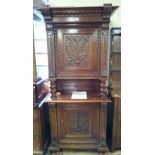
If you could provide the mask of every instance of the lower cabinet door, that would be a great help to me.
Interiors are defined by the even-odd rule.
[[[79,103],[69,104],[64,103],[66,104],[61,103],[63,104],[58,104],[57,110],[58,124],[58,140],[59,144],[96,144],[94,145],[99,144],[99,104],[96,103],[92,104],[83,104]]]

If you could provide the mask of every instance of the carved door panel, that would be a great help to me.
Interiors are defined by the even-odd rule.
[[[58,107],[58,138],[60,143],[89,143],[98,144],[99,142],[99,105],[97,104],[86,105],[80,104],[59,104]]]
[[[55,45],[56,49],[56,74],[58,77],[61,76],[89,76],[98,76],[99,74],[99,64],[100,52],[98,47],[100,43],[100,41],[97,28],[77,28],[79,29],[73,28],[67,28],[63,29],[63,28],[57,30],[57,42]]]

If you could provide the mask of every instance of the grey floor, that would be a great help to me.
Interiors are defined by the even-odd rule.
[[[46,155],[103,155],[102,153],[90,152],[85,152],[71,151],[67,151],[63,152],[50,154],[49,153]],[[121,155],[121,151],[115,151],[117,152],[111,153],[112,152],[106,153],[104,155],[106,155]]]

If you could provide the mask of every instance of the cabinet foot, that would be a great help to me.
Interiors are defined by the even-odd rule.
[[[99,147],[97,150],[98,153],[104,153],[109,152],[109,151],[108,147]]]
[[[49,149],[48,149],[51,154],[52,155],[59,155],[59,152],[60,150],[58,146],[50,146]]]

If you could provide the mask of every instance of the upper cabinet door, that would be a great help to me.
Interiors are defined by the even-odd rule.
[[[87,76],[94,77],[99,76],[99,73],[100,51],[98,47],[100,44],[100,39],[98,33],[98,28],[76,28],[68,29],[70,28],[67,28],[63,29],[58,29],[57,32],[57,39],[56,48],[57,50],[55,51],[56,57],[56,76],[59,77],[67,77],[73,76],[77,77],[81,77]]]

